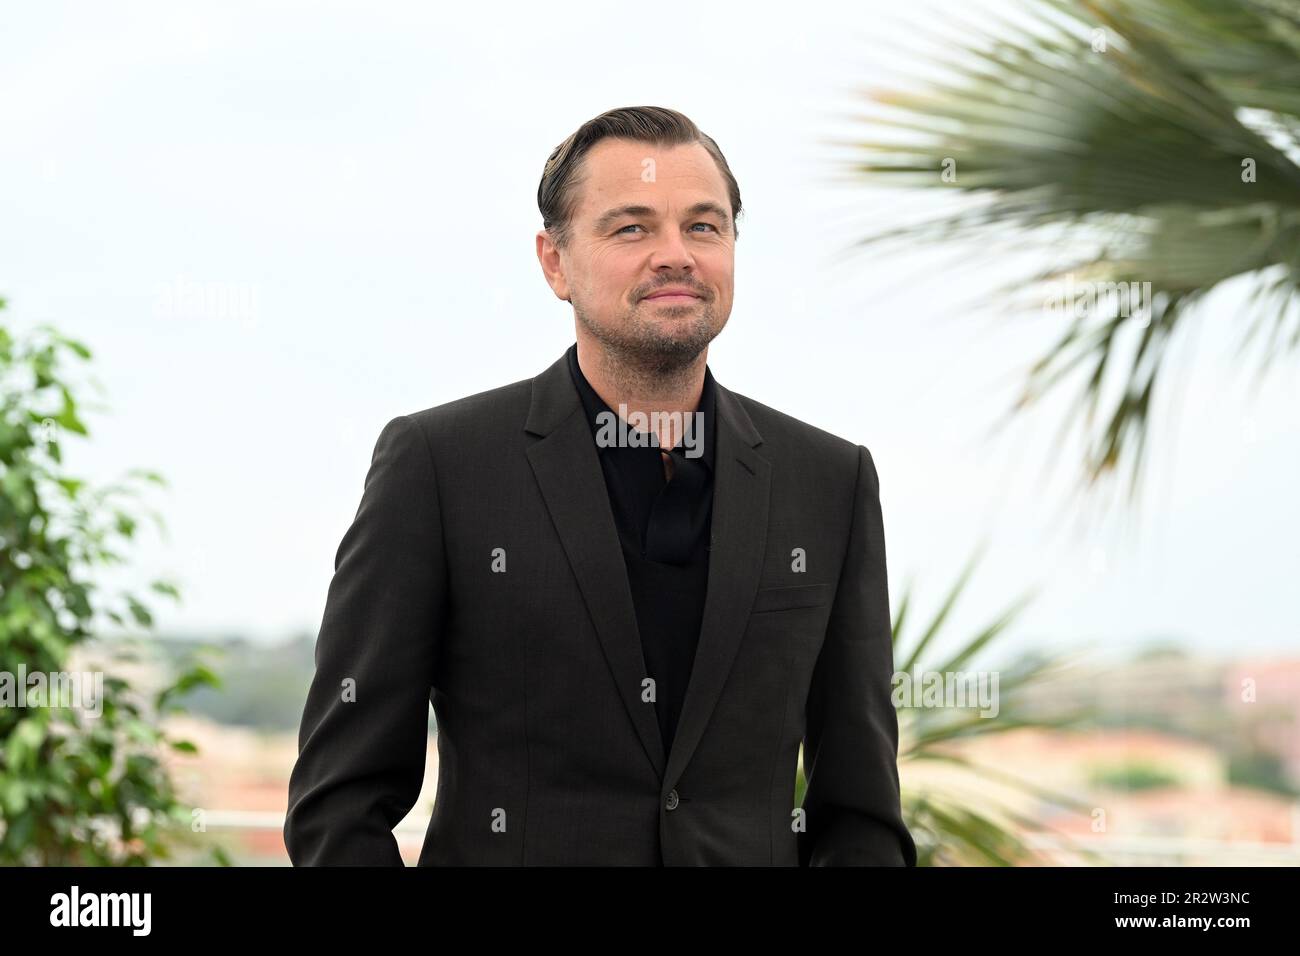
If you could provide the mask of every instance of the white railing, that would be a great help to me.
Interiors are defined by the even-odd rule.
[[[1162,865],[1173,866],[1195,862],[1200,865],[1223,866],[1239,865],[1300,866],[1300,844],[1232,841],[1190,837],[1119,837],[1101,836],[1061,837],[1044,834],[1028,834],[1021,837],[1032,849],[1057,854],[1064,858],[1076,857],[1080,865],[1090,862],[1079,854],[1080,850],[1095,854],[1102,865]],[[208,810],[203,816],[207,830],[233,831],[283,831],[285,814],[275,811]],[[400,838],[422,839],[427,829],[428,819],[408,816],[393,831]]]

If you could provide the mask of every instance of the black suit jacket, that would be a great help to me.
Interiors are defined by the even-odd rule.
[[[698,648],[672,752],[665,754],[652,702],[644,691],[645,670],[621,548],[590,429],[563,356],[536,377],[390,420],[378,437],[358,510],[339,547],[316,648],[316,671],[306,700],[283,837],[295,865],[402,864],[392,830],[411,810],[423,783],[429,703],[437,717],[439,765],[435,806],[419,865],[815,865],[916,863],[916,849],[901,816],[885,551],[877,473],[868,450],[717,385],[716,479],[707,597]],[[793,804],[800,742],[809,784],[800,815]]]

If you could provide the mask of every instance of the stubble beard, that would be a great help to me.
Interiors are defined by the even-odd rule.
[[[576,318],[599,344],[607,374],[622,382],[636,394],[651,394],[676,387],[689,379],[696,360],[718,333],[712,303],[706,299],[693,306],[656,306],[652,301],[643,299],[607,324],[596,322],[577,302],[573,302]]]

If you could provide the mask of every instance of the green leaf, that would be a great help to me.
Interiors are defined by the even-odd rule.
[[[865,184],[946,192],[946,212],[875,233],[857,244],[960,242],[990,259],[1034,244],[1053,265],[1013,283],[997,295],[1008,315],[1031,311],[1041,321],[1045,297],[1065,279],[1149,288],[1142,316],[1127,308],[1083,319],[1046,315],[1062,327],[1056,343],[1035,362],[1024,389],[997,427],[1003,428],[1054,389],[1075,388],[1057,443],[1076,427],[1085,436],[1080,486],[1087,490],[1127,466],[1130,503],[1136,500],[1146,452],[1151,399],[1166,380],[1169,355],[1209,292],[1236,278],[1270,289],[1231,319],[1242,328],[1241,342],[1264,342],[1259,371],[1300,347],[1300,34],[1300,8],[1295,3],[1236,0],[1029,0],[1014,23],[984,9],[944,54],[944,78],[868,93],[865,135],[853,143],[847,171]],[[1098,29],[1108,41],[1104,51],[1090,46]]]

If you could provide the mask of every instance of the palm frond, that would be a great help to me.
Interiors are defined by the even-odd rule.
[[[1022,729],[1072,729],[1092,716],[1088,711],[1076,709],[1056,716],[1030,712],[1023,700],[1030,692],[1044,688],[1064,666],[1061,659],[1039,654],[998,669],[998,713],[994,718],[964,707],[898,705],[900,725],[900,763],[904,766],[936,761],[960,766],[974,776],[988,779],[1070,812],[1087,812],[1089,806],[1076,798],[1054,792],[968,758],[953,745]],[[904,813],[918,845],[918,862],[923,865],[966,864],[1014,865],[1039,861],[1020,834],[1045,830],[1040,822],[994,800],[985,814],[959,805],[960,797],[932,786],[921,788],[914,785],[905,789]],[[913,601],[910,582],[901,598],[893,629],[896,656],[905,662],[900,674],[957,674],[1007,631],[1029,599],[1024,596],[958,647],[941,658],[939,667],[923,666],[971,578],[985,546],[981,544],[967,562],[929,621],[921,626],[915,641],[905,635],[902,623]]]
[[[1051,232],[1057,263],[1000,292],[1015,309],[1039,309],[1065,281],[1147,291],[1136,309],[1123,297],[1053,316],[1063,327],[1056,344],[1037,360],[999,427],[1017,418],[1049,392],[1076,381],[1080,393],[1061,434],[1078,427],[1084,435],[1083,487],[1095,485],[1129,458],[1131,499],[1141,482],[1151,410],[1171,346],[1210,291],[1237,277],[1250,277],[1257,287],[1251,310],[1234,318],[1242,327],[1241,345],[1264,343],[1263,371],[1277,353],[1300,347],[1300,6],[1293,0],[1030,0],[1026,19],[1012,23],[984,11],[946,67],[947,77],[918,88],[869,92],[873,137],[856,143],[848,171],[871,182],[953,191],[965,199],[957,210],[875,233],[857,246],[898,239],[972,241],[994,256],[1011,242]]]

